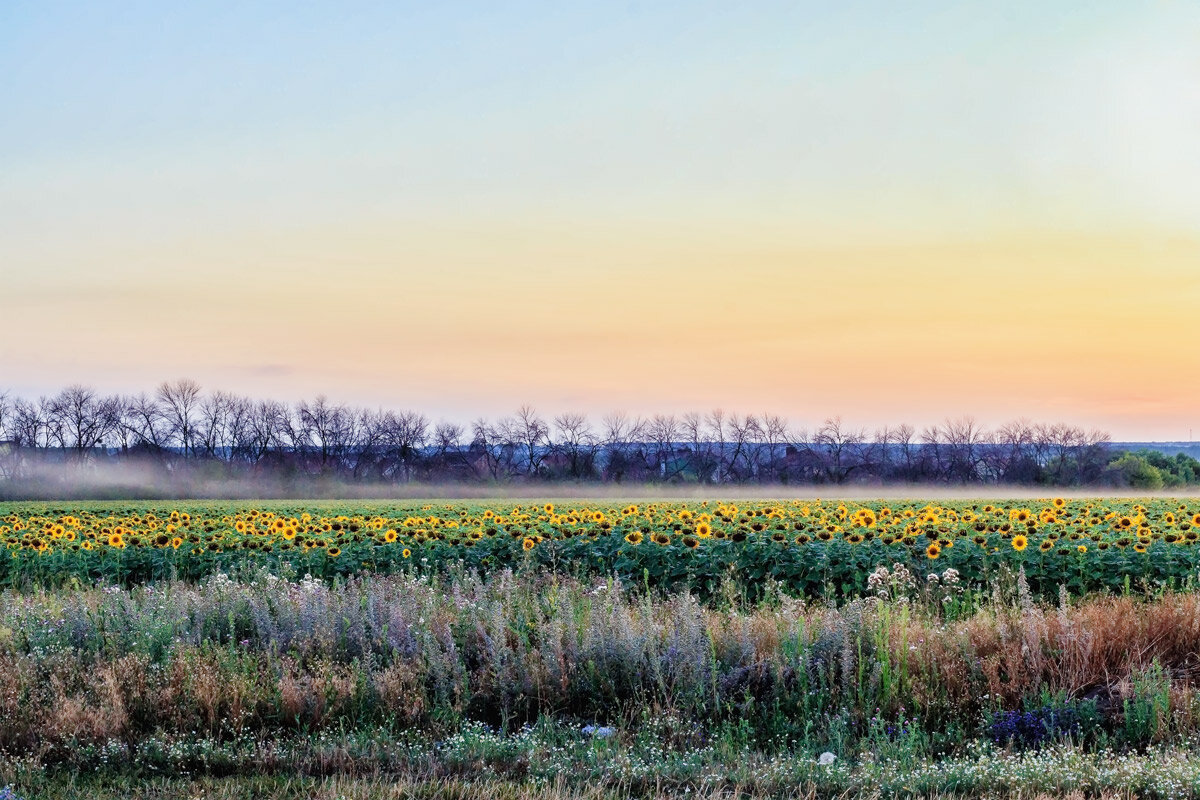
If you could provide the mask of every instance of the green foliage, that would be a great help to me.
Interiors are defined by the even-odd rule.
[[[1164,480],[1162,472],[1141,454],[1125,453],[1108,464],[1105,471],[1111,481],[1118,486],[1127,487],[1143,491],[1158,491],[1164,487]]]
[[[1134,746],[1143,746],[1165,739],[1168,732],[1170,704],[1170,677],[1156,660],[1148,668],[1135,670],[1131,676],[1131,687],[1129,696],[1124,700],[1122,736],[1127,743]]]

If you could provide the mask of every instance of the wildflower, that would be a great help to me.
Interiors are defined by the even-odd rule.
[[[615,728],[608,726],[599,726],[590,724],[585,726],[580,730],[584,735],[602,739],[611,737],[616,733]]]

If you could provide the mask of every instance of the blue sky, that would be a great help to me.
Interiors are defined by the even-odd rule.
[[[195,4],[9,2],[0,13],[0,253],[10,293],[26,299],[0,323],[0,356],[15,388],[43,392],[72,379],[125,390],[181,371],[223,388],[292,396],[338,385],[348,399],[496,412],[526,400],[598,410],[617,404],[663,407],[674,402],[670,391],[651,388],[664,358],[688,371],[681,407],[761,403],[795,417],[848,408],[868,421],[973,412],[989,418],[1013,407],[1138,431],[1180,428],[1196,378],[1173,386],[1166,401],[1126,396],[1091,398],[1088,377],[1108,352],[1117,370],[1134,370],[1145,351],[1191,365],[1196,356],[1161,346],[1195,333],[1176,318],[1199,299],[1193,270],[1200,210],[1200,5],[1180,2],[850,3]],[[946,308],[1010,309],[1037,288],[1078,295],[1073,312],[1039,321],[1001,353],[991,327],[950,351],[918,323],[888,318],[860,341],[898,343],[876,354],[769,321],[749,322],[723,337],[678,332],[736,309],[735,293],[761,291],[819,308],[828,319],[861,325],[859,292],[880,303],[918,291]],[[766,369],[768,351],[784,376],[804,369],[849,376],[910,353],[946,365],[951,391],[938,409],[918,388],[869,407],[855,378],[814,394],[786,376],[750,394],[713,386],[703,373],[714,354]],[[567,350],[547,344],[532,321],[495,332],[493,315],[530,297],[547,310],[592,300],[629,335],[606,338],[596,311]],[[645,397],[596,377],[513,378],[528,357],[559,363],[575,357],[643,383]],[[1140,305],[1172,313],[1121,335],[1086,312],[1124,290]],[[1022,361],[1053,390],[981,395],[981,376]],[[371,320],[342,309],[320,342],[295,311],[333,303],[370,307]],[[417,345],[397,351],[378,319],[410,319]],[[26,333],[44,322],[48,307],[71,316],[36,340]],[[1058,340],[1074,360],[1062,368],[1037,343]],[[113,312],[87,325],[75,322],[100,306]],[[207,309],[204,318],[180,316],[179,305]],[[1131,290],[1112,284],[1122,275],[1138,276]],[[262,352],[239,349],[248,331]]]

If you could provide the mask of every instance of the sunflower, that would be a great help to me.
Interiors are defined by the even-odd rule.
[[[398,537],[397,531],[390,529],[384,534],[384,540],[388,543],[392,543],[396,541]]]
[[[326,551],[329,557],[336,558],[341,554],[341,549],[335,546],[330,546]]]
[[[696,527],[695,534],[701,538],[705,538],[711,535],[712,530],[710,525],[706,522],[701,522]]]
[[[625,541],[633,545],[639,545],[643,540],[643,534],[639,531],[632,531],[624,537]]]
[[[1047,552],[1054,547],[1054,540],[1050,539],[1044,539],[1039,546],[1039,549],[1043,552]]]
[[[1013,537],[1012,544],[1013,549],[1019,552],[1024,550],[1028,544],[1028,539],[1023,535],[1018,535]]]
[[[404,548],[402,552],[402,557],[406,559],[410,557],[411,555],[411,550],[408,548]]]
[[[108,542],[109,546],[117,548],[125,547],[122,534],[118,532],[110,534],[108,538]]]
[[[926,555],[931,560],[935,560],[940,557],[941,550],[940,546],[936,543],[931,543],[926,549]]]
[[[687,535],[682,538],[682,542],[687,548],[692,549],[697,548],[699,544],[699,540],[694,537],[690,535]]]
[[[526,551],[530,551],[535,547],[537,543],[533,538],[529,537],[525,537],[522,542],[523,549]]]

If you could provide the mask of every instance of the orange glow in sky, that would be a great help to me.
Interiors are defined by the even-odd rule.
[[[926,2],[832,12],[825,4],[658,4],[640,10],[581,4],[549,14],[367,7],[356,16],[310,9],[282,18],[232,6],[214,18],[164,6],[52,15],[33,6],[0,10],[0,97],[10,124],[0,125],[0,389],[31,397],[77,382],[129,393],[186,375],[209,387],[292,401],[322,392],[339,401],[420,409],[435,419],[501,415],[528,401],[547,413],[732,411],[782,414],[802,428],[838,413],[853,425],[927,424],[969,413],[989,426],[1020,417],[1102,428],[1118,439],[1186,440],[1200,413],[1200,8],[1168,2],[1136,11],[1124,4],[1016,3],[985,12]]]

